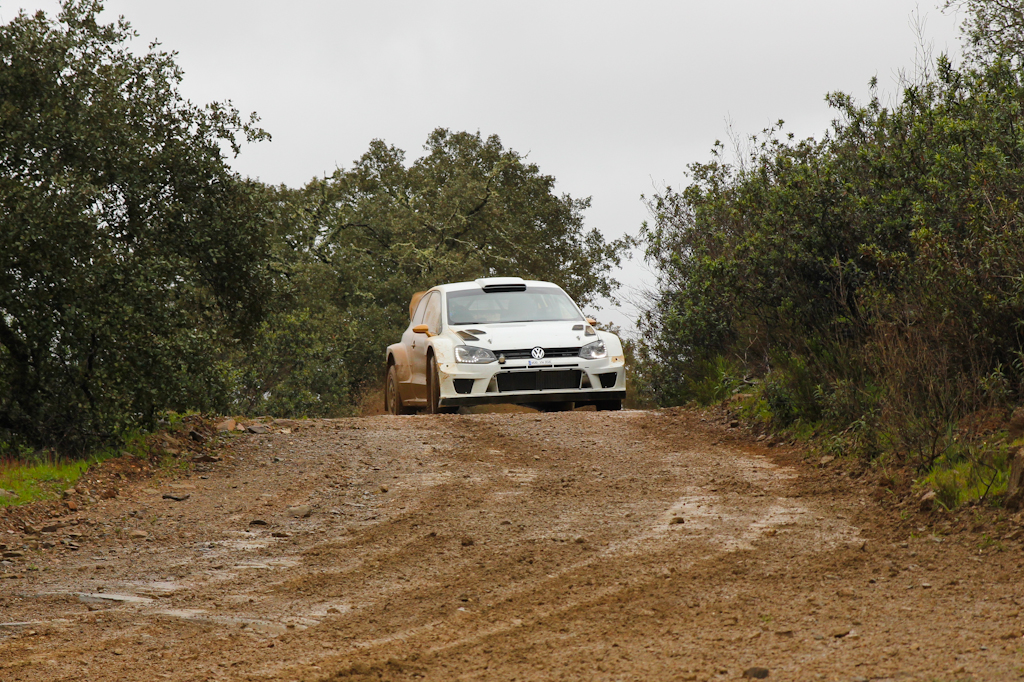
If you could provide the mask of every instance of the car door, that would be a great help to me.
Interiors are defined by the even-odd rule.
[[[415,320],[407,333],[411,336],[408,343],[411,372],[410,394],[413,398],[427,400],[426,389],[427,373],[426,357],[428,349],[428,334],[414,334],[410,329],[418,324],[426,324],[431,335],[439,334],[440,328],[441,298],[439,292],[433,291],[426,296],[422,305],[422,317],[419,321]]]

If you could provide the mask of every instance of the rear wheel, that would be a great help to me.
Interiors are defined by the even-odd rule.
[[[432,356],[427,357],[428,373],[427,381],[428,401],[428,412],[431,414],[449,414],[454,413],[459,409],[456,407],[444,407],[440,406],[440,384],[437,366]]]
[[[412,409],[405,407],[402,403],[399,392],[398,384],[397,369],[393,364],[388,367],[385,386],[385,406],[388,412],[394,415],[404,415],[412,413]]]
[[[597,411],[617,411],[622,409],[622,400],[605,400],[595,402]]]

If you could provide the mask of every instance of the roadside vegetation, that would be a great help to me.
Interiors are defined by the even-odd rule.
[[[403,151],[376,139],[354,164],[298,188],[272,187],[236,175],[227,164],[243,143],[270,140],[254,115],[243,117],[228,101],[197,107],[177,91],[183,75],[171,54],[154,45],[144,52],[130,49],[134,34],[126,20],[103,26],[97,0],[66,0],[58,17],[20,14],[0,29],[0,300],[0,461],[85,456],[99,448],[120,446],[133,432],[153,430],[164,411],[289,416],[338,416],[355,412],[361,389],[379,380],[384,347],[405,327],[411,293],[439,282],[508,273],[556,281],[584,305],[616,289],[609,273],[629,247],[629,239],[609,242],[583,222],[589,201],[555,193],[555,179],[492,136],[438,129],[429,136],[423,156],[409,162]]]
[[[872,98],[863,104],[840,92],[827,95],[837,119],[819,139],[794,139],[780,123],[748,139],[734,159],[716,142],[710,161],[689,166],[693,182],[681,192],[670,188],[648,199],[652,220],[644,229],[648,259],[662,275],[641,325],[651,390],[661,404],[711,403],[739,396],[732,404],[747,417],[797,437],[811,436],[822,451],[854,457],[913,479],[918,489],[931,488],[947,508],[982,500],[998,503],[1006,490],[1011,456],[1022,444],[1008,423],[1024,389],[1024,2],[973,1],[948,4],[964,13],[964,57],[959,64],[942,54],[906,82],[896,102],[886,106],[872,79]]]

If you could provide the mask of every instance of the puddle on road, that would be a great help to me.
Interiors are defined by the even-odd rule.
[[[212,614],[203,609],[166,609],[154,612],[154,615],[159,615],[182,619],[189,622],[238,628],[245,628],[257,633],[277,636],[292,630],[303,630],[320,622],[312,619],[296,619],[303,622],[295,623],[283,623],[236,616],[228,616]]]
[[[261,562],[248,562],[236,564],[232,568],[239,569],[261,569],[290,568],[300,565],[301,560],[290,557],[282,557],[271,559]]]
[[[126,594],[106,593],[77,593],[78,600],[84,603],[91,603],[95,604],[108,603],[149,604],[153,602],[152,598]]]
[[[537,477],[537,472],[530,468],[520,468],[518,469],[506,469],[504,473],[511,480],[518,483],[532,483]]]
[[[421,474],[413,474],[412,479],[422,485],[427,487],[431,487],[445,484],[454,477],[450,472],[426,472]]]

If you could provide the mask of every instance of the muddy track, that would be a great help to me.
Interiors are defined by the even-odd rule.
[[[0,583],[0,680],[708,680],[760,675],[779,680],[1008,680],[1022,677],[1020,546],[1014,539],[979,549],[977,538],[898,532],[864,491],[838,474],[811,469],[794,451],[757,445],[709,414],[680,411],[613,413],[509,414],[391,417],[306,422],[292,432],[225,437],[223,461],[179,480],[153,479],[76,514],[80,522],[47,535],[57,548],[28,552]],[[73,531],[77,552],[58,543]]]

